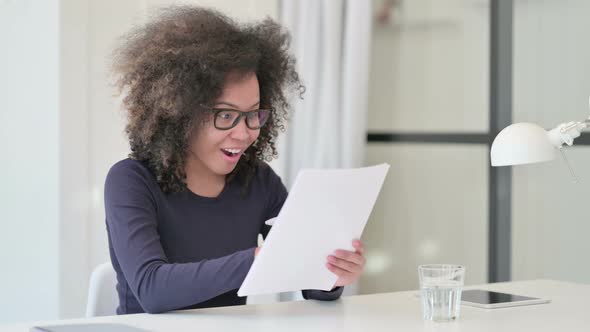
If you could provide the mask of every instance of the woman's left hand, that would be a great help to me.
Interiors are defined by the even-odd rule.
[[[340,249],[335,251],[334,254],[328,256],[326,265],[329,270],[338,276],[335,287],[346,286],[355,282],[363,272],[366,261],[365,257],[363,256],[364,250],[363,243],[359,240],[354,240],[352,244],[356,251],[349,251]]]

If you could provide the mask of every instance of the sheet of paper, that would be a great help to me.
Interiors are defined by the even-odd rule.
[[[355,169],[303,170],[299,173],[292,188],[259,253],[238,292],[239,296],[274,293],[308,289],[331,290],[338,277],[326,268],[327,257],[337,249],[353,250],[352,239],[360,238],[386,176],[389,165],[383,164],[375,166]]]

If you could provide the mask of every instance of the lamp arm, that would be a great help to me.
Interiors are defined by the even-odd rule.
[[[555,128],[549,131],[550,140],[554,146],[560,149],[564,144],[571,146],[574,139],[580,136],[582,131],[590,126],[590,118],[583,121],[574,121],[566,123],[562,123]]]

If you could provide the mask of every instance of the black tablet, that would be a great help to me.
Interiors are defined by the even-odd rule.
[[[472,306],[484,308],[497,308],[545,303],[551,302],[549,300],[506,293],[494,292],[485,290],[476,289],[472,290],[463,290],[461,296],[462,304]]]

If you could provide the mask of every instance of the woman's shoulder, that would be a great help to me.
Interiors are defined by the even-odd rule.
[[[107,183],[127,183],[140,181],[150,186],[155,182],[155,178],[147,166],[143,162],[129,158],[126,158],[115,163],[110,169],[107,175],[106,180]]]
[[[109,169],[109,174],[114,173],[116,174],[121,173],[142,173],[149,172],[147,165],[140,161],[129,158],[127,158],[117,162],[111,166],[110,171]]]
[[[281,178],[269,164],[263,161],[260,161],[257,166],[256,171],[254,178],[254,181],[267,191],[269,188],[273,189],[277,187],[283,187],[283,184]]]
[[[122,205],[134,206],[139,204],[145,207],[152,206],[157,207],[159,198],[158,193],[159,188],[154,176],[151,173],[146,165],[140,161],[131,159],[125,159],[115,163],[110,169],[105,179],[104,190],[105,208],[109,210]]]
[[[262,181],[268,181],[272,179],[279,178],[277,174],[269,164],[263,161],[259,161],[256,168],[255,177],[256,178]]]

